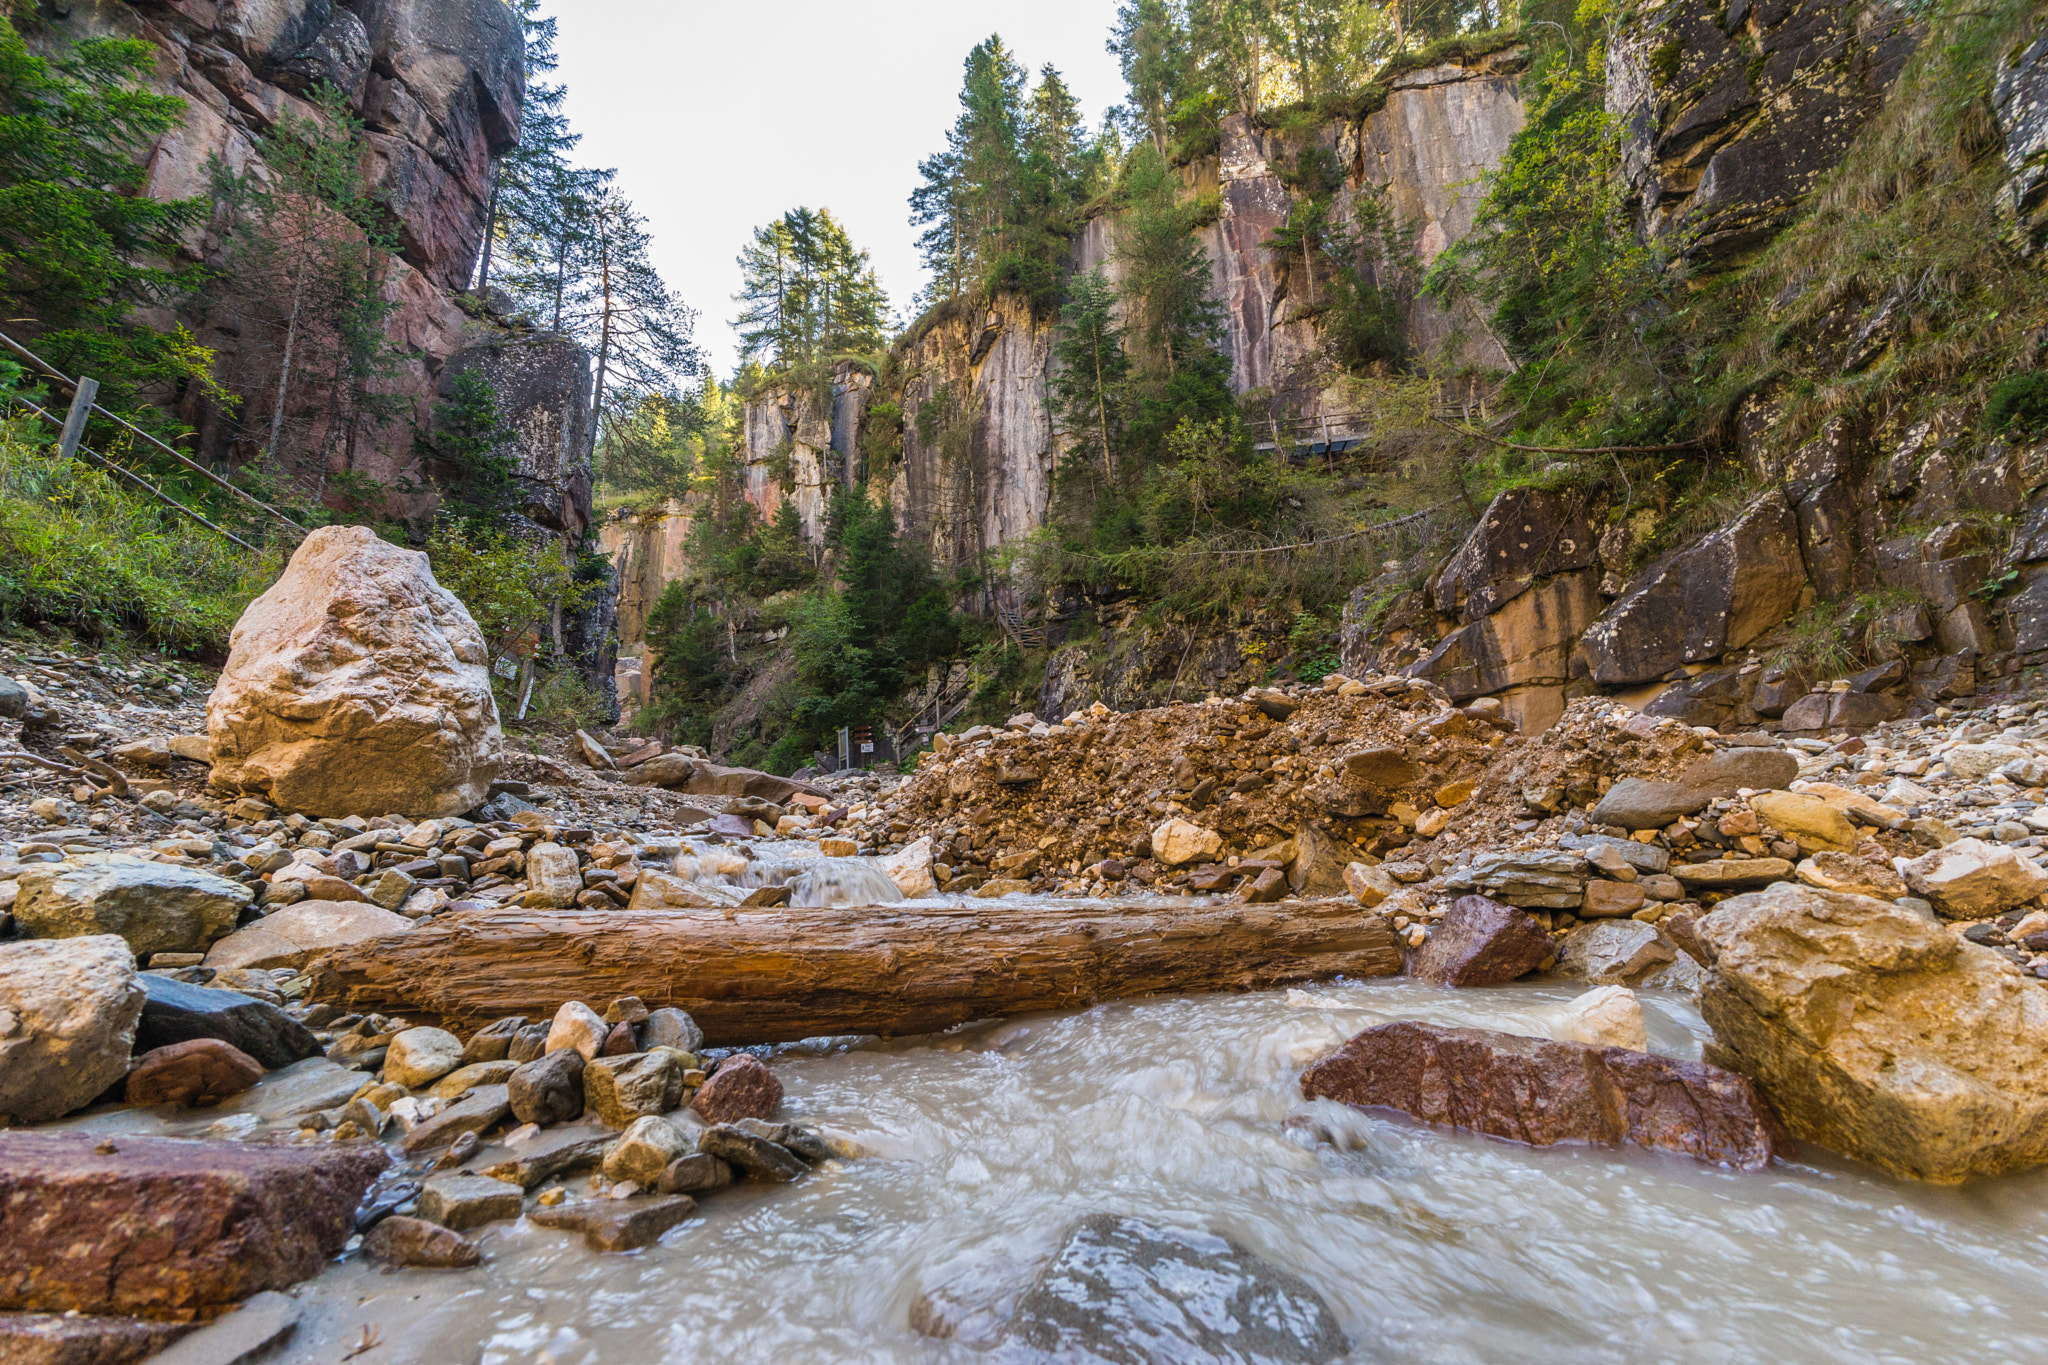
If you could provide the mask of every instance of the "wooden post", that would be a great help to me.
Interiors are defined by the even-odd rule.
[[[73,459],[81,442],[84,428],[92,410],[98,385],[96,380],[82,376],[75,381],[73,398],[60,438],[59,463],[67,464]]]

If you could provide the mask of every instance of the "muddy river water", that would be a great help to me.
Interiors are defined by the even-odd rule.
[[[788,1088],[787,1115],[859,1140],[873,1155],[828,1166],[796,1185],[723,1190],[653,1248],[599,1256],[571,1235],[517,1221],[479,1231],[488,1263],[467,1272],[385,1271],[351,1256],[297,1291],[308,1312],[282,1360],[330,1365],[373,1332],[361,1365],[653,1365],[657,1362],[968,1362],[1077,1217],[1104,1211],[1220,1233],[1305,1279],[1330,1303],[1360,1362],[1858,1362],[1967,1363],[2048,1361],[2048,1174],[1940,1188],[1898,1184],[1811,1149],[1765,1173],[1740,1173],[1642,1152],[1526,1148],[1300,1101],[1295,1078],[1315,1053],[1369,1024],[1404,1018],[1529,1031],[1574,989],[1560,984],[1455,993],[1389,979],[1299,992],[1141,1001],[993,1024],[918,1042],[790,1046],[770,1056]],[[1653,1050],[1696,1057],[1703,1026],[1685,998],[1644,993]],[[956,1332],[935,1340],[909,1326],[920,1297]]]

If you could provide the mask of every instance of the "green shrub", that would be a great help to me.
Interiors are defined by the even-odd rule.
[[[1986,407],[1984,425],[1992,433],[2010,432],[2020,436],[2035,436],[2048,429],[2048,372],[2032,371],[2006,377],[1993,387]]]
[[[0,621],[61,624],[96,638],[127,631],[161,646],[219,655],[240,613],[281,571],[285,551],[273,548],[254,555],[83,460],[59,467],[37,428],[18,420],[0,423]]]

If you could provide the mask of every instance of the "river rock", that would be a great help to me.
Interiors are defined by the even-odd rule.
[[[1647,889],[1637,883],[1601,880],[1595,879],[1587,883],[1583,902],[1579,910],[1581,917],[1588,919],[1626,917],[1641,909],[1647,898]]]
[[[645,1188],[653,1188],[669,1164],[693,1149],[692,1139],[674,1124],[659,1115],[644,1115],[628,1125],[603,1159],[603,1173],[615,1182],[631,1180]]]
[[[881,869],[902,893],[905,899],[913,899],[937,893],[937,882],[933,867],[932,843],[928,836],[917,839],[899,851],[881,860]]]
[[[1909,894],[1907,885],[1902,877],[1890,867],[1852,854],[1824,851],[1802,860],[1794,870],[1799,880],[1824,890],[1875,897],[1884,900],[1895,900]]]
[[[1445,876],[1445,886],[1455,890],[1475,890],[1495,900],[1525,908],[1575,909],[1581,904],[1587,877],[1582,855],[1561,849],[1537,849],[1503,853],[1483,853],[1475,856],[1468,865]]]
[[[483,1085],[475,1088],[467,1095],[411,1129],[400,1144],[406,1153],[415,1154],[437,1150],[448,1145],[465,1133],[484,1134],[511,1114],[508,1085]]]
[[[1345,867],[1343,878],[1345,889],[1365,908],[1376,907],[1400,890],[1402,885],[1380,867],[1354,862]]]
[[[1885,901],[1786,884],[1723,901],[1698,926],[1717,961],[1701,993],[1701,1012],[1715,1033],[1707,1058],[1750,1076],[1797,1136],[1866,1161],[1896,1176],[1951,1183],[2048,1162],[2048,994],[1996,951],[1963,941],[1946,927]]]
[[[170,1316],[219,1311],[264,1289],[282,1289],[319,1272],[352,1234],[355,1206],[390,1160],[376,1143],[354,1143],[304,1147],[223,1141],[194,1141],[81,1132],[0,1132],[0,1309]]]
[[[22,930],[31,937],[49,939],[102,934],[118,935],[141,958],[160,952],[202,952],[231,931],[254,894],[240,883],[194,869],[138,860],[108,859],[74,867],[61,864],[23,868],[13,913]]]
[[[1741,747],[1722,750],[1692,761],[1672,779],[1622,778],[1603,796],[1592,812],[1591,821],[1635,830],[1661,828],[1681,817],[1698,811],[1714,800],[1736,796],[1740,789],[1767,790],[1783,788],[1798,777],[1799,759],[1788,750],[1759,747]]]
[[[783,806],[792,805],[798,795],[829,799],[832,794],[810,784],[750,769],[723,766],[703,760],[697,760],[686,780],[679,784],[667,784],[688,794],[750,797]]]
[[[724,1161],[734,1168],[754,1178],[780,1183],[797,1180],[805,1173],[806,1167],[795,1155],[778,1144],[729,1124],[716,1124],[697,1134],[696,1143],[701,1152]]]
[[[423,1182],[418,1204],[418,1216],[423,1220],[459,1232],[494,1222],[519,1218],[523,1209],[524,1192],[519,1185],[465,1172],[448,1172],[431,1176]]]
[[[1102,1214],[1086,1217],[1069,1232],[1059,1252],[1018,1301],[992,1356],[1005,1362],[1116,1362],[1120,1365],[1320,1365],[1343,1358],[1351,1348],[1327,1303],[1301,1278],[1208,1231],[1179,1228],[1130,1217]]]
[[[2009,764],[2024,761],[2033,756],[2029,750],[2005,743],[1957,744],[1942,756],[1949,776],[1967,781],[1981,780]]]
[[[703,1043],[702,1030],[687,1012],[673,1007],[662,1007],[651,1011],[642,1027],[642,1042],[646,1048],[667,1047],[694,1054],[700,1051]]]
[[[238,1049],[216,1039],[196,1039],[151,1050],[138,1058],[126,1081],[125,1098],[129,1104],[143,1106],[174,1104],[190,1106],[211,1105],[248,1089],[265,1076],[264,1066]]]
[[[745,1118],[772,1119],[783,1101],[783,1086],[770,1069],[750,1054],[740,1053],[731,1057],[698,1089],[690,1107],[708,1124],[732,1123]]]
[[[508,1150],[515,1154],[486,1166],[479,1173],[501,1180],[510,1181],[529,1191],[556,1175],[600,1165],[616,1138],[612,1131],[589,1124],[578,1124],[545,1131]]]
[[[207,704],[207,723],[215,786],[261,796],[279,808],[325,816],[405,814],[432,817],[461,814],[485,801],[502,760],[502,741],[481,633],[459,599],[436,583],[425,554],[390,544],[366,526],[317,528],[300,544],[281,578],[245,610],[230,639],[229,659]]]
[[[1602,985],[1568,1002],[1559,1014],[1551,1035],[1558,1040],[1642,1052],[1648,1048],[1646,1024],[1640,1002],[1632,990],[1617,985]]]
[[[465,1065],[504,1060],[508,1059],[512,1043],[527,1022],[524,1016],[510,1016],[496,1021],[471,1035],[465,1044],[461,1061]]]
[[[612,1057],[600,1057],[586,1064],[583,1071],[584,1107],[613,1127],[626,1128],[641,1116],[661,1114],[675,1107],[681,1098],[682,1070],[671,1055],[663,1051]]]
[[[1802,854],[1829,851],[1840,853],[1852,853],[1861,842],[1861,836],[1841,810],[1816,796],[1791,792],[1759,792],[1750,799],[1750,805],[1757,815],[1798,844]]]
[[[218,968],[303,967],[317,957],[332,950],[412,930],[413,922],[391,911],[363,902],[310,899],[294,903],[224,937],[207,952],[206,965]]]
[[[567,1121],[580,1116],[585,1108],[583,1077],[586,1063],[582,1054],[572,1046],[547,1053],[537,1060],[521,1064],[513,1073],[508,1083],[509,1102],[513,1113],[521,1122],[545,1125]]]
[[[412,1090],[426,1085],[454,1071],[460,1064],[463,1053],[463,1043],[454,1035],[438,1028],[417,1027],[400,1032],[391,1038],[383,1070],[383,1080]]]
[[[109,934],[57,940],[36,940],[0,945],[0,1117],[23,1123],[45,1122],[87,1105],[125,1076],[145,996],[125,941]]]
[[[609,1032],[609,1027],[595,1010],[583,1002],[571,1000],[559,1007],[550,1027],[545,1050],[551,1053],[564,1048],[571,1048],[580,1053],[586,1062],[599,1056]]]
[[[543,841],[536,844],[525,853],[525,864],[529,887],[526,903],[541,908],[566,908],[574,906],[583,887],[577,856],[573,850],[555,843]]]
[[[1718,1067],[1618,1048],[1400,1021],[1368,1029],[1304,1073],[1300,1086],[1305,1098],[1329,1098],[1358,1107],[1386,1106],[1419,1119],[1537,1146],[1577,1143],[1652,1147],[1745,1169],[1765,1168],[1776,1153],[1771,1116],[1744,1077]]]
[[[1939,914],[1952,919],[1976,919],[1991,916],[2030,902],[2048,890],[2048,875],[2010,846],[1974,838],[1964,838],[1906,863],[1901,870],[1910,890],[1932,903]]]
[[[138,977],[146,996],[135,1032],[135,1047],[143,1052],[196,1039],[218,1039],[249,1055],[267,1069],[276,1070],[322,1054],[321,1044],[311,1031],[276,1006],[233,991],[193,985],[151,972]]]
[[[1411,975],[1436,985],[1484,987],[1504,984],[1548,964],[1556,954],[1549,934],[1529,914],[1478,895],[1462,896],[1442,918],[1408,965]]]
[[[507,1059],[493,1062],[472,1063],[458,1067],[433,1082],[427,1092],[430,1097],[453,1100],[482,1085],[508,1084],[520,1065]],[[389,1080],[389,1061],[387,1056],[385,1075]]]
[[[1216,858],[1222,847],[1221,836],[1215,831],[1178,817],[1171,817],[1159,824],[1151,833],[1152,856],[1161,866],[1176,867],[1200,860]]]
[[[695,771],[695,762],[687,754],[671,753],[656,756],[631,767],[624,773],[624,781],[632,785],[649,785],[678,789],[687,783]]]
[[[1567,933],[1559,950],[1559,973],[1599,984],[1636,984],[1645,976],[1675,959],[1677,953],[1653,925],[1630,919],[1596,921],[1576,926]]]
[[[393,1215],[380,1220],[364,1239],[363,1253],[371,1259],[387,1265],[426,1268],[467,1268],[481,1264],[482,1252],[475,1242],[457,1232],[419,1218]]]
[[[693,1193],[726,1187],[734,1183],[731,1166],[721,1159],[702,1152],[693,1152],[672,1162],[660,1175],[656,1187],[662,1194]]]
[[[1689,889],[1715,889],[1732,886],[1753,885],[1787,879],[1793,873],[1793,864],[1783,858],[1724,859],[1698,863],[1674,864],[1672,874]]]
[[[588,1249],[601,1252],[634,1250],[650,1245],[696,1212],[696,1202],[687,1195],[676,1194],[642,1198],[585,1200],[552,1207],[536,1207],[530,1215],[530,1221],[541,1227],[580,1232]]]
[[[0,1363],[7,1365],[126,1365],[152,1358],[172,1343],[195,1331],[193,1323],[148,1321],[124,1316],[45,1313],[14,1313],[0,1319]]]

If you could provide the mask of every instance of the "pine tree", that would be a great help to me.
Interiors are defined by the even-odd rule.
[[[375,389],[399,364],[382,326],[395,305],[382,294],[384,266],[397,245],[384,210],[361,177],[362,127],[342,92],[324,86],[316,93],[318,120],[284,114],[262,142],[261,173],[219,173],[215,189],[232,216],[228,270],[224,277],[220,308],[269,333],[275,342],[275,371],[260,439],[264,459],[285,466],[314,499],[323,495],[339,439],[346,441],[340,469],[350,470],[362,420],[395,415],[395,405]],[[247,349],[244,354],[267,365],[272,357]]]
[[[923,183],[911,194],[912,224],[928,228],[918,241],[933,277],[928,301],[959,296],[986,286],[1010,247],[1022,162],[1020,143],[1025,72],[996,35],[973,48],[966,60],[959,115],[947,138],[947,149],[920,164]]]
[[[526,82],[518,143],[495,164],[475,287],[482,291],[491,281],[495,252],[501,239],[525,257],[546,256],[534,248],[558,237],[563,201],[574,189],[575,173],[567,159],[581,136],[569,131],[564,105],[567,91],[563,85],[535,79],[558,68],[556,18],[539,16],[539,0],[514,0],[524,32]]]
[[[1099,270],[1075,278],[1061,311],[1060,329],[1056,337],[1053,393],[1058,424],[1071,443],[1068,457],[1071,469],[1100,470],[1103,487],[1115,484],[1129,361],[1115,314],[1116,291]]]
[[[743,308],[734,325],[739,328],[745,358],[769,355],[779,368],[846,350],[878,351],[885,343],[887,301],[866,252],[858,250],[829,210],[799,207],[757,230],[737,260],[742,272],[742,291],[733,297]]]
[[[1183,419],[1207,420],[1231,414],[1230,363],[1222,348],[1222,312],[1213,295],[1210,265],[1195,231],[1192,207],[1180,201],[1180,179],[1148,143],[1134,151],[1126,172],[1127,211],[1120,223],[1116,251],[1122,270],[1121,289],[1131,346],[1135,354],[1130,422],[1133,448],[1157,456],[1168,433]]]
[[[195,345],[183,329],[161,334],[127,320],[135,306],[172,301],[199,284],[197,273],[157,264],[177,257],[180,238],[205,216],[206,205],[200,200],[164,201],[143,194],[147,149],[183,122],[184,101],[141,88],[157,56],[147,41],[98,38],[82,41],[59,59],[33,56],[10,20],[0,12],[0,306],[10,320],[26,320],[42,357],[66,371],[100,379],[102,405],[137,412],[141,385],[196,379],[210,385],[211,354]]]
[[[592,409],[601,437],[610,422],[627,419],[638,402],[650,394],[676,394],[701,371],[701,357],[691,338],[695,315],[675,299],[647,257],[650,240],[638,213],[620,192],[609,188],[591,205],[586,267],[590,293],[581,317],[571,319],[570,333],[588,341],[595,355],[595,375]]]
[[[1107,48],[1117,57],[1141,123],[1158,153],[1166,154],[1177,114],[1194,92],[1195,81],[1190,62],[1192,51],[1184,7],[1173,0],[1126,0],[1118,8],[1116,25]]]

